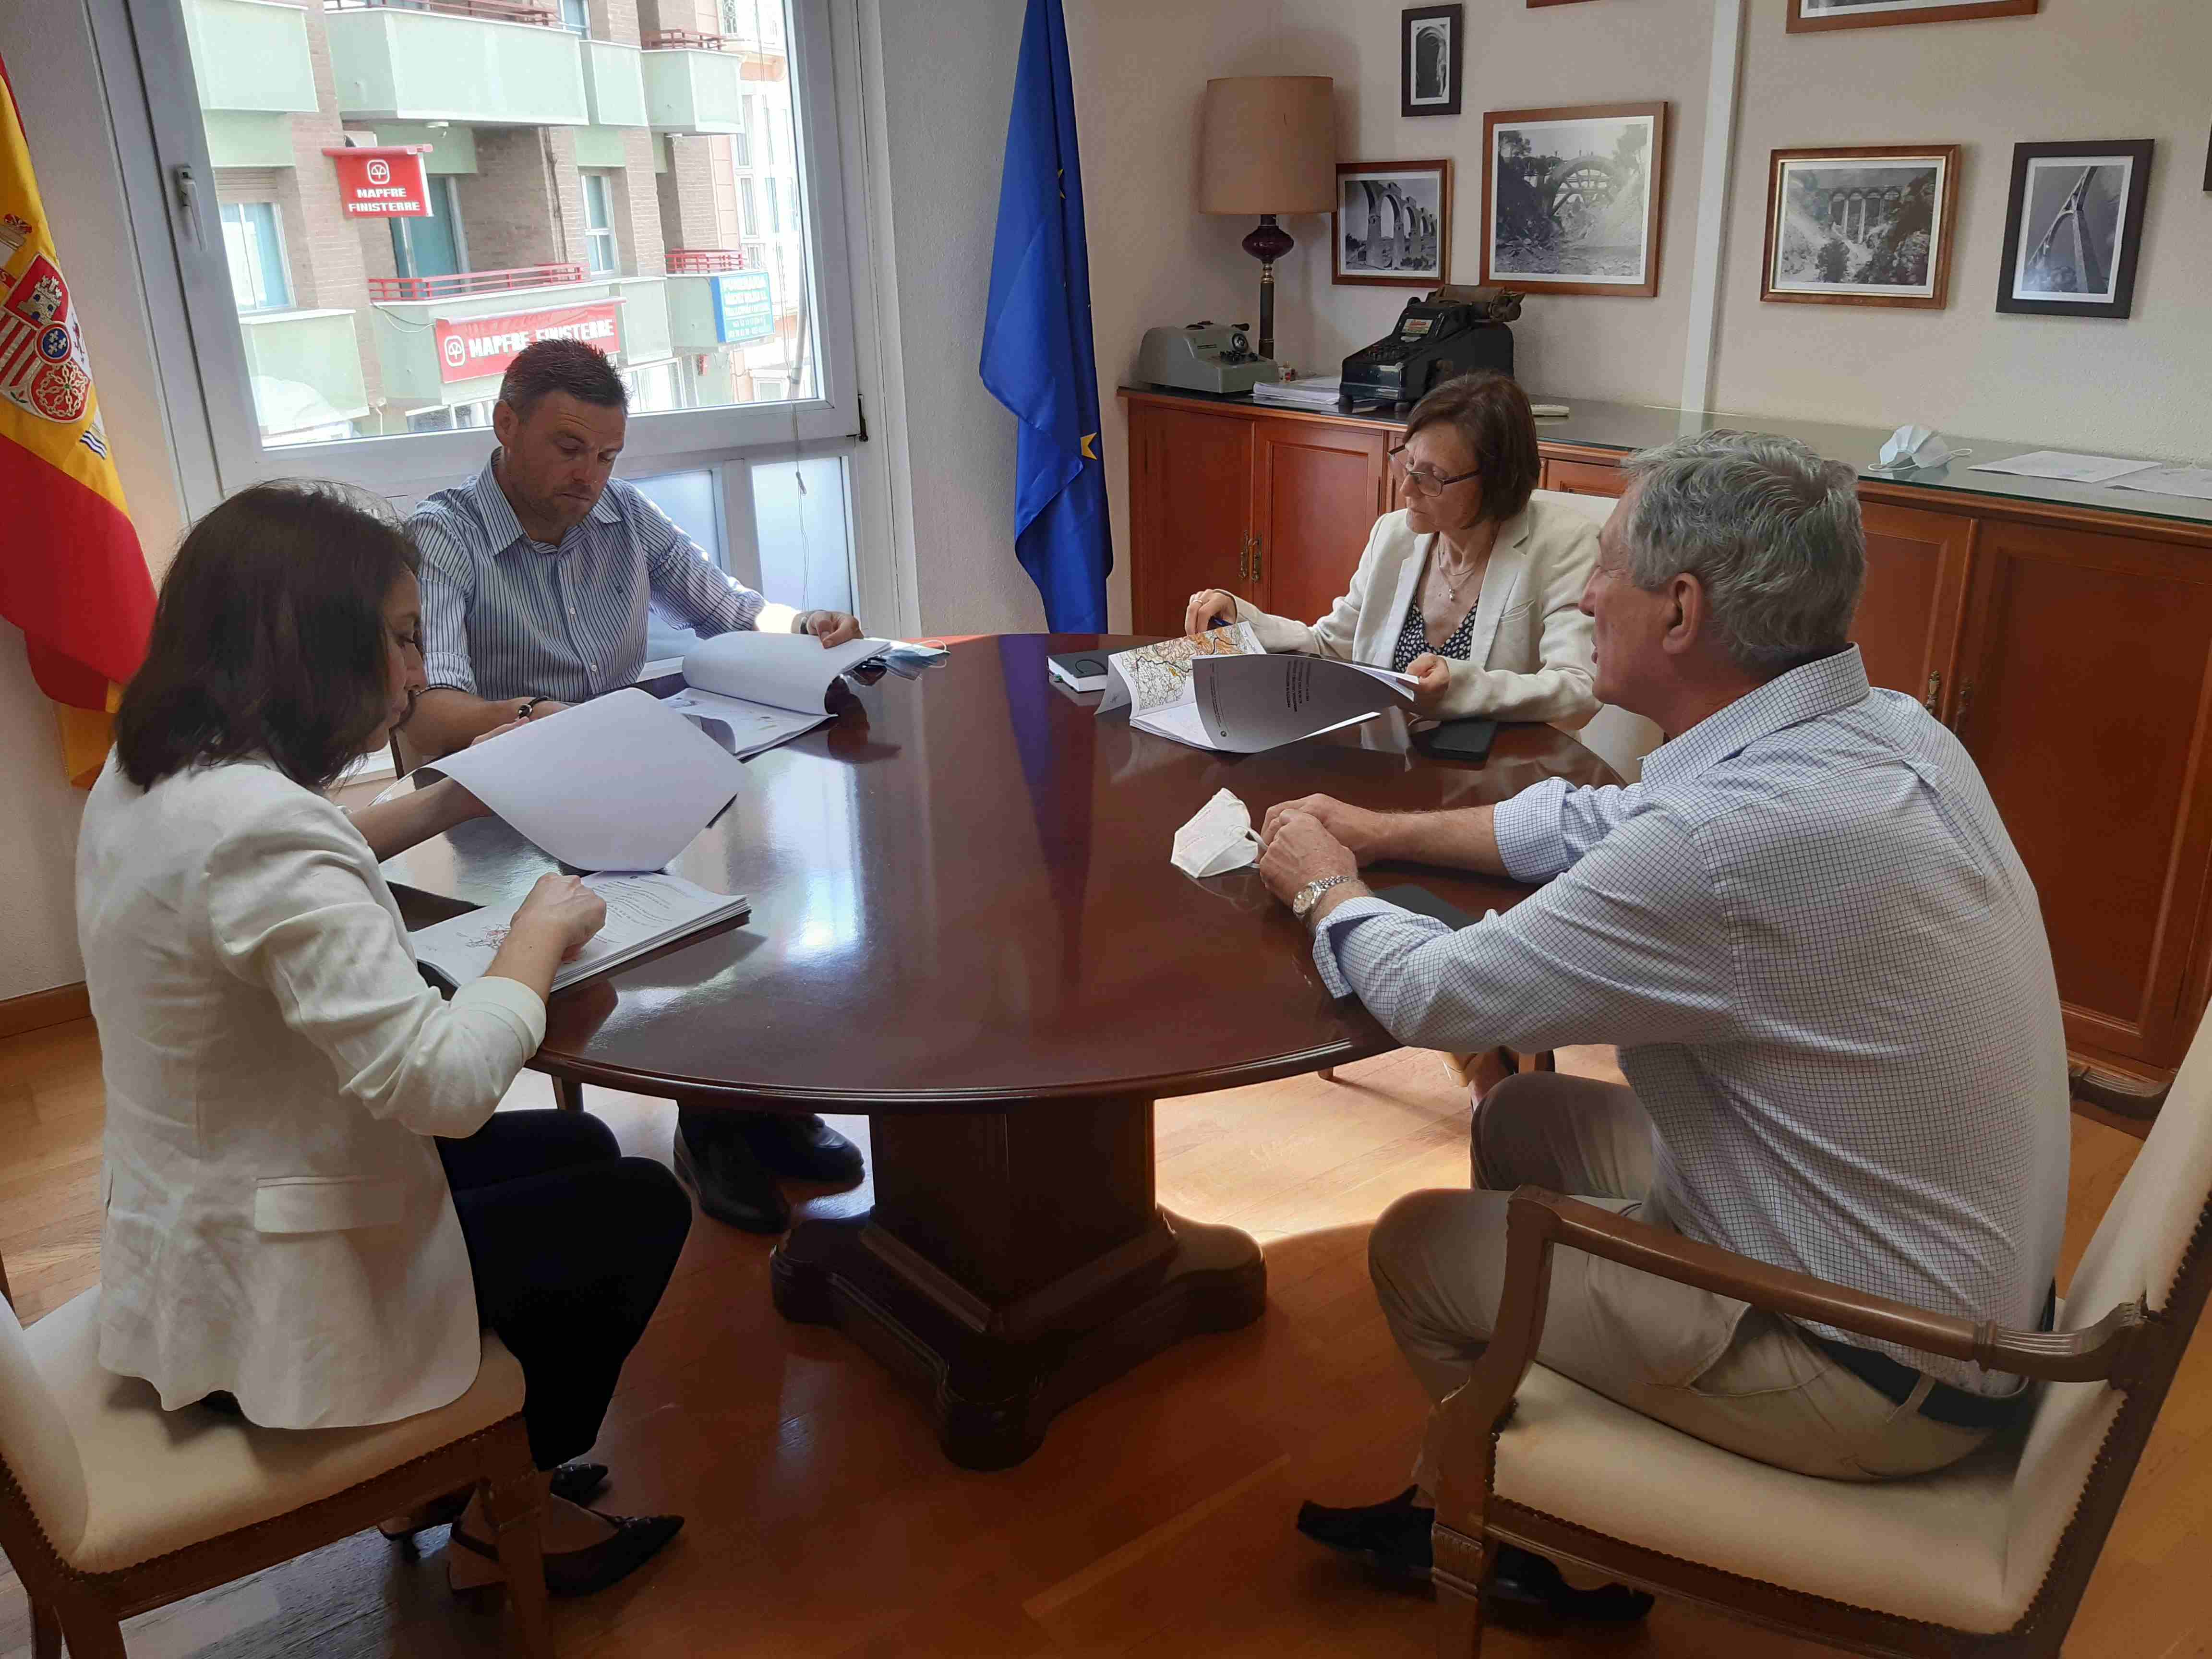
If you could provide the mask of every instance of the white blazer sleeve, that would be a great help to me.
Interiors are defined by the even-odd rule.
[[[1298,653],[1349,661],[1358,660],[1353,646],[1374,567],[1391,514],[1377,520],[1356,567],[1348,590],[1334,602],[1328,614],[1311,625],[1265,612],[1239,598],[1237,601],[1239,619],[1251,623],[1263,647],[1272,653]]]
[[[1450,682],[1441,712],[1445,718],[1476,716],[1519,721],[1549,721],[1573,727],[1595,713],[1593,622],[1578,607],[1597,554],[1595,528],[1577,522],[1565,537],[1547,531],[1532,540],[1526,577],[1540,614],[1537,666],[1528,672],[1479,666],[1467,661],[1449,661]]]
[[[218,844],[208,859],[206,892],[214,947],[228,971],[272,993],[287,1024],[328,1057],[341,1091],[372,1113],[424,1135],[465,1138],[483,1124],[544,1036],[545,1006],[529,987],[491,977],[465,986],[448,1004],[422,979],[395,920],[364,874],[365,846],[335,808],[319,799],[304,799],[269,811]]]

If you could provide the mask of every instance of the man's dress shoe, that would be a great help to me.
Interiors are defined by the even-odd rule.
[[[775,1174],[758,1159],[744,1137],[719,1124],[696,1138],[704,1145],[693,1145],[694,1134],[679,1125],[674,1138],[674,1172],[694,1192],[702,1213],[749,1232],[779,1235],[789,1225],[790,1210],[778,1188]]]

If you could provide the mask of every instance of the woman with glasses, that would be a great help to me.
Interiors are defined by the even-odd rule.
[[[1417,676],[1416,712],[1432,718],[1484,717],[1580,726],[1595,711],[1591,623],[1578,604],[1597,555],[1596,527],[1571,509],[1531,499],[1540,467],[1534,418],[1525,393],[1509,376],[1487,371],[1454,379],[1434,389],[1413,409],[1403,441],[1391,451],[1406,507],[1377,520],[1346,592],[1316,623],[1268,614],[1218,588],[1191,595],[1185,629],[1194,635],[1220,622],[1248,621],[1267,651],[1310,653],[1390,667]]]

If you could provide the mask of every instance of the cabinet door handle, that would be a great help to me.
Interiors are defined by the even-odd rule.
[[[1256,584],[1262,580],[1264,569],[1261,538],[1255,533],[1251,539],[1252,565],[1251,580]]]
[[[1240,538],[1239,546],[1239,582],[1249,582],[1250,579],[1250,563],[1249,557],[1251,538],[1248,535]]]
[[[1942,678],[1940,671],[1934,671],[1929,673],[1923,706],[1927,712],[1932,714],[1936,713],[1939,702]]]
[[[1967,723],[1974,689],[1972,681],[1969,679],[1961,682],[1959,689],[1957,703],[1951,723],[1951,728],[1955,734],[1962,738]]]

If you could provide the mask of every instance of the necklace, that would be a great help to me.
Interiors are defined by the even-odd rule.
[[[1475,568],[1472,563],[1462,567],[1456,577],[1447,573],[1440,558],[1432,562],[1438,579],[1447,589],[1448,603],[1456,605],[1459,590]]]

